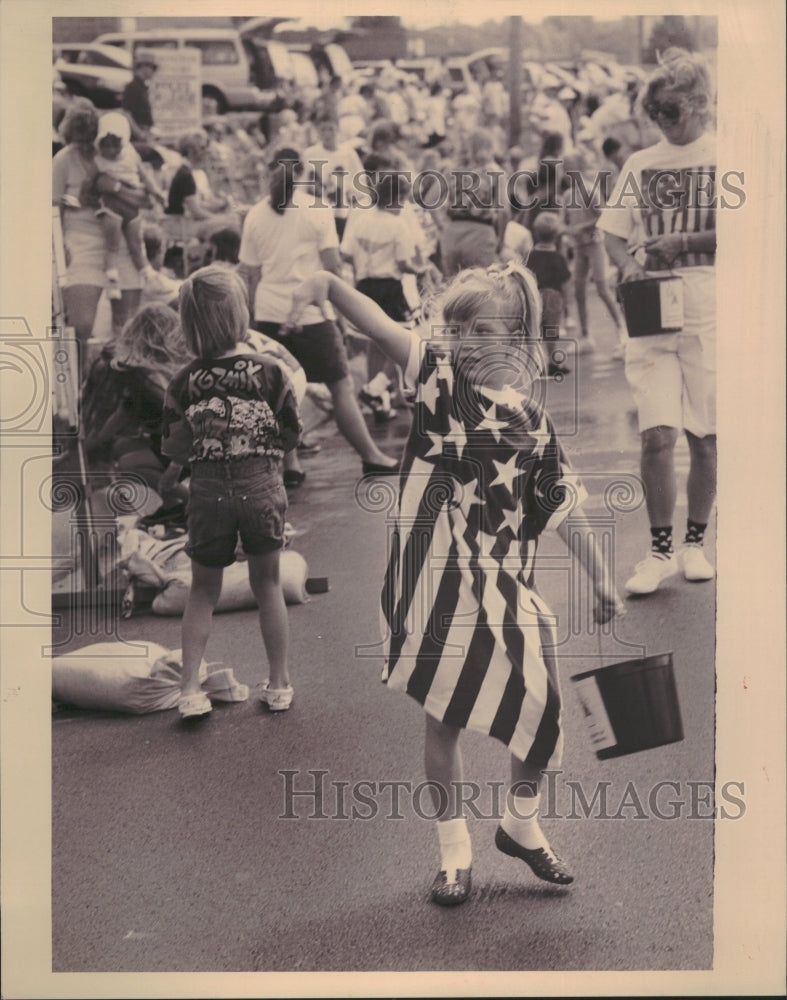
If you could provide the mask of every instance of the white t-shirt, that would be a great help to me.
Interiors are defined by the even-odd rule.
[[[95,154],[94,159],[95,165],[101,173],[105,173],[130,186],[140,188],[142,187],[140,176],[141,165],[142,161],[136,149],[130,144],[126,143],[121,149],[119,156],[115,159],[107,159],[99,153]]]
[[[338,144],[336,150],[327,150],[321,143],[308,147],[303,157],[312,180],[319,178],[326,198],[334,208],[334,215],[339,218],[347,218],[356,186],[355,178],[364,170],[358,155],[353,146],[348,143]]]
[[[598,222],[599,229],[626,240],[632,248],[647,238],[670,233],[693,233],[715,228],[716,136],[706,132],[693,142],[682,146],[668,143],[666,139],[631,155],[622,168],[608,202]],[[696,253],[679,257],[672,269],[683,272],[695,269],[713,269],[715,254]],[[664,262],[657,257],[641,259],[645,252],[639,251],[638,259],[648,271],[664,271]]]
[[[410,261],[415,253],[415,245],[410,227],[402,214],[396,214],[375,208],[367,209],[358,208],[351,215],[341,245],[342,252],[352,257],[356,282],[368,277],[402,279],[402,273],[397,264],[399,260]]]
[[[503,249],[511,255],[518,257],[522,262],[526,261],[529,254],[533,247],[533,239],[529,230],[524,226],[517,222],[510,220],[506,225],[503,241]]]
[[[313,195],[302,190],[295,190],[293,204],[280,215],[271,208],[269,199],[264,199],[250,210],[244,222],[239,258],[241,264],[251,267],[261,266],[262,276],[255,293],[254,320],[282,323],[288,318],[293,293],[299,284],[323,268],[319,251],[338,247],[338,240],[331,208],[316,203]],[[308,306],[299,322],[305,325],[320,323],[325,318],[317,306]]]
[[[573,152],[572,128],[570,116],[561,103],[542,92],[538,92],[534,98],[529,113],[531,122],[535,124],[542,135],[553,132],[561,133],[564,141],[564,155]]]

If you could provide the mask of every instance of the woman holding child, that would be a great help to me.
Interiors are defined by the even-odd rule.
[[[70,108],[61,126],[61,131],[66,144],[53,158],[53,205],[59,207],[66,260],[66,282],[63,293],[65,311],[68,322],[74,329],[82,351],[82,371],[86,365],[86,344],[92,333],[99,299],[107,284],[105,269],[106,247],[100,216],[96,215],[98,204],[93,202],[90,190],[98,173],[95,144],[99,127],[99,115],[93,107],[81,103]],[[143,283],[141,273],[133,264],[126,241],[122,240],[119,247],[117,265],[119,298],[111,300],[113,327],[119,330],[138,307]],[[123,195],[139,208],[147,203],[148,195],[144,190],[130,190]]]

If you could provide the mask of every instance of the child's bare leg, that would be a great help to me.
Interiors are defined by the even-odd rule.
[[[131,258],[137,270],[141,271],[149,266],[144,246],[142,220],[138,214],[135,218],[124,220],[122,224],[122,229]]]
[[[123,238],[123,221],[118,215],[105,210],[99,217],[105,245],[105,271],[117,270],[120,250]]]
[[[568,885],[574,880],[564,864],[552,849],[539,824],[540,793],[543,771],[518,759],[511,755],[511,785],[507,797],[505,811],[496,835],[495,843],[499,850],[511,857],[515,857],[525,862],[537,877],[553,884]]]
[[[288,616],[280,580],[280,549],[266,554],[249,556],[248,560],[249,578],[252,591],[258,604],[260,629],[266,650],[269,666],[269,686],[273,689],[286,689],[290,684],[288,669],[289,625]]]
[[[425,771],[436,817],[441,869],[432,886],[432,899],[440,905],[455,905],[466,900],[470,888],[469,873],[472,862],[472,847],[466,821],[459,807],[456,785],[462,781],[463,771],[461,754],[458,743],[460,728],[445,725],[427,714],[424,751]]]
[[[284,471],[292,471],[298,473],[303,471],[297,452],[297,449],[293,449],[284,455],[283,466]]]
[[[185,696],[194,694],[200,691],[199,669],[211,630],[212,616],[221,592],[223,573],[222,567],[206,567],[192,561],[192,582],[182,621],[182,671],[181,694]]]
[[[583,338],[587,337],[589,332],[588,327],[587,302],[586,295],[587,289],[588,263],[585,248],[577,248],[575,259],[574,282],[574,289],[581,334]]]
[[[604,247],[600,244],[592,244],[591,251],[591,266],[593,279],[599,297],[605,306],[618,332],[621,325],[620,316],[606,279],[606,260]]]
[[[458,742],[460,732],[459,728],[448,726],[427,714],[424,751],[424,761],[426,777],[430,784],[430,793],[438,821],[451,820],[461,815],[457,810],[457,794],[456,783],[463,779],[463,767],[461,753]]]

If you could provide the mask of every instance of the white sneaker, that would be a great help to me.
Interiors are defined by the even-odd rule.
[[[712,579],[715,575],[715,570],[705,556],[702,546],[697,544],[689,544],[680,552],[680,560],[685,579],[694,582],[706,581]]]
[[[675,574],[678,570],[678,562],[675,555],[663,556],[650,552],[645,558],[636,565],[634,575],[625,584],[625,588],[630,594],[641,595],[649,594],[655,591],[663,580]]]
[[[589,336],[578,337],[576,350],[579,355],[583,355],[593,353],[596,349],[595,341]]]

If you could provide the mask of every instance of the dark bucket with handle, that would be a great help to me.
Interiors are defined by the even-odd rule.
[[[681,276],[671,276],[650,277],[639,280],[621,283],[617,286],[629,336],[634,338],[639,337],[678,332],[683,329],[683,284]]]
[[[673,666],[673,652],[666,652],[597,668],[575,675],[572,679],[588,725],[591,743],[599,760],[619,757],[681,741],[684,736]]]

